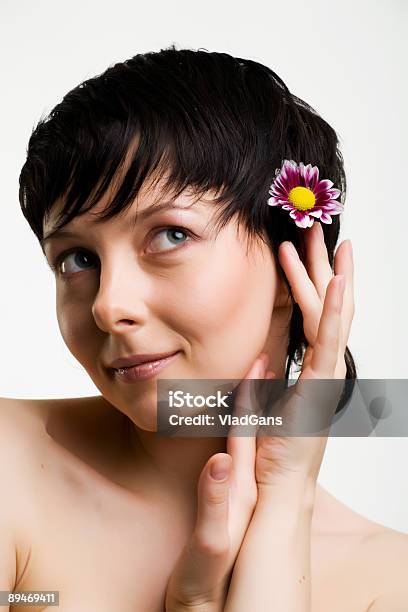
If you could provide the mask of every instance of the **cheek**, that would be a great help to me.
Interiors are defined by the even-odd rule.
[[[248,367],[248,361],[252,362],[262,349],[266,341],[269,331],[276,288],[276,275],[272,257],[269,253],[246,253],[245,248],[234,239],[227,242],[223,240],[215,243],[202,259],[194,261],[194,265],[185,268],[182,278],[177,278],[169,302],[169,293],[167,293],[167,311],[174,313],[174,318],[169,324],[181,334],[191,345],[193,364],[200,369],[200,374],[221,372],[227,377],[239,377]]]
[[[92,356],[92,334],[95,334],[95,324],[92,325],[92,318],[90,314],[90,309],[83,306],[83,302],[69,298],[69,292],[62,289],[57,291],[56,307],[58,324],[64,342],[71,353],[75,357],[81,362],[86,362],[86,353],[89,352],[90,359]],[[86,337],[86,342],[83,341]]]

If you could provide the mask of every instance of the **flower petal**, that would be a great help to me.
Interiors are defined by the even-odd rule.
[[[273,185],[275,189],[280,189],[285,192],[287,191],[288,187],[288,179],[281,175],[279,175],[275,180]]]
[[[320,219],[323,223],[328,224],[332,224],[332,220],[330,215],[326,213],[322,213],[322,215]]]
[[[309,227],[310,225],[310,219],[308,215],[307,214],[302,216],[304,217],[299,219],[298,219],[295,221],[297,226],[303,228]]]
[[[324,191],[326,191],[332,187],[334,183],[331,181],[327,179],[322,179],[324,180],[319,181],[314,190],[314,191],[316,195]]]
[[[309,163],[310,169],[307,176],[308,185],[305,186],[307,186],[314,191],[315,187],[319,181],[319,170],[317,166],[310,167],[312,166]]]
[[[335,210],[338,214],[344,211],[344,206],[334,201],[329,202],[331,203],[325,205],[322,207],[325,212],[330,212],[330,214],[333,214]]]
[[[338,189],[329,189],[327,193],[329,193],[332,199],[337,199],[341,193],[342,192]]]
[[[308,182],[306,178],[308,174],[308,169],[311,167],[309,163],[306,167],[303,162],[300,162],[299,167],[299,184],[302,186],[306,187],[308,186]]]
[[[296,163],[291,160],[285,165],[286,172],[289,190],[299,185],[299,169]]]

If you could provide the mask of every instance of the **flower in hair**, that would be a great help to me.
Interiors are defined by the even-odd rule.
[[[305,165],[301,162],[297,164],[294,160],[284,160],[282,167],[274,172],[276,177],[269,190],[270,197],[267,202],[271,206],[279,206],[284,210],[290,211],[289,215],[295,222],[297,226],[303,228],[312,227],[315,218],[326,224],[332,224],[331,216],[339,214],[343,211],[343,205],[336,200],[342,191],[333,188],[333,182],[326,179],[319,179],[319,170],[317,166]]]

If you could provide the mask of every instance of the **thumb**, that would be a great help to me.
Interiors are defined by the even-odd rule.
[[[222,610],[227,587],[227,578],[231,569],[230,564],[230,537],[228,529],[229,486],[232,464],[232,458],[227,453],[218,453],[209,459],[200,476],[198,484],[198,500],[196,525],[192,535],[176,565],[170,578],[166,595],[166,612],[179,612],[191,609],[195,604],[198,610],[201,605],[207,605],[206,610],[217,612]],[[214,606],[208,609],[208,604]]]
[[[229,478],[231,474],[232,460],[228,453],[219,453],[210,458],[200,476],[198,484],[198,498],[197,521],[193,536],[199,548],[213,555],[221,555],[229,546],[228,518],[229,502]]]

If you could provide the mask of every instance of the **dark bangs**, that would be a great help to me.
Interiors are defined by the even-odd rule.
[[[233,217],[244,223],[249,234],[259,235],[268,223],[274,223],[282,238],[295,240],[296,231],[288,222],[285,213],[267,206],[268,190],[275,172],[285,158],[319,165],[321,176],[328,177],[343,191],[345,187],[341,164],[336,157],[336,135],[332,128],[314,113],[312,108],[291,93],[277,74],[261,64],[220,53],[204,51],[178,50],[173,46],[158,52],[141,54],[107,69],[100,75],[85,81],[68,93],[46,118],[41,119],[30,137],[26,161],[20,175],[20,204],[24,215],[39,240],[43,240],[43,221],[57,200],[62,202],[56,229],[61,228],[76,216],[89,210],[99,201],[127,160],[126,168],[111,200],[99,216],[107,220],[127,209],[136,198],[142,185],[153,176],[161,181],[162,189],[176,197],[188,187],[201,198],[207,190],[216,190],[216,204],[229,204],[220,208],[219,223],[221,227]]]

